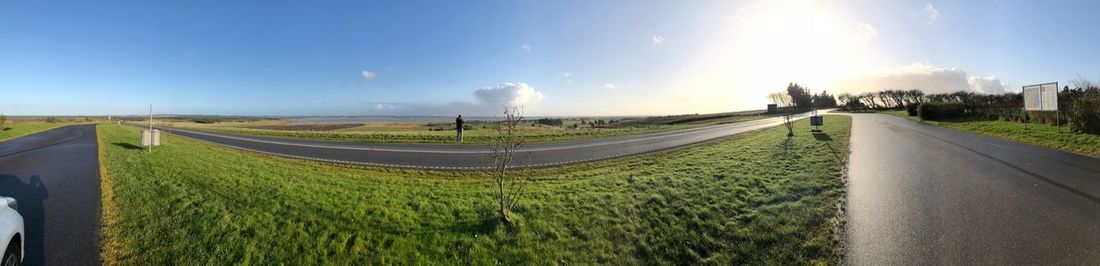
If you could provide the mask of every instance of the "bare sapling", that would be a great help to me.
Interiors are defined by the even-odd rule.
[[[784,125],[788,130],[787,136],[790,137],[794,136],[793,129],[794,125],[792,120],[794,114],[793,101],[791,97],[788,93],[784,92],[775,92],[769,94],[768,98],[776,104],[779,112],[781,112],[784,120]]]
[[[514,173],[516,171],[510,171],[517,157],[517,153],[524,145],[523,138],[517,132],[519,125],[524,119],[522,107],[506,106],[503,119],[496,122],[494,135],[491,139],[489,145],[489,153],[492,164],[489,169],[494,177],[497,192],[496,199],[498,203],[500,217],[505,224],[512,224],[513,220],[511,210],[523,193],[529,181],[528,177],[524,172]]]

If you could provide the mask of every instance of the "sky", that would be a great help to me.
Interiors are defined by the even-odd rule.
[[[789,81],[804,84],[815,92],[859,92],[886,89],[919,89],[934,93],[967,90],[986,93],[1018,92],[1023,85],[1050,82],[1067,83],[1078,78],[1100,78],[1100,21],[1098,1],[677,1],[526,1],[26,1],[0,0],[0,113],[12,115],[100,115],[143,114],[151,104],[155,113],[227,115],[495,115],[506,105],[523,106],[527,114],[539,116],[648,115],[723,112],[764,108],[767,93],[784,89]]]

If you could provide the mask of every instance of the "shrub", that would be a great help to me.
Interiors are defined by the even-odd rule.
[[[919,103],[911,103],[907,105],[906,104],[906,108],[908,116],[917,116],[918,114],[918,107]]]
[[[955,118],[963,116],[965,114],[963,105],[954,103],[921,103],[917,108],[918,115],[923,120],[934,120]]]
[[[1072,131],[1077,133],[1100,134],[1100,89],[1096,88],[1090,88],[1086,90],[1070,104],[1070,109],[1066,115]]]
[[[538,124],[550,126],[562,126],[564,122],[560,119],[543,118],[535,120],[535,124]]]
[[[60,121],[55,117],[50,116],[52,117],[47,117],[45,120],[45,122],[50,123],[56,123]]]

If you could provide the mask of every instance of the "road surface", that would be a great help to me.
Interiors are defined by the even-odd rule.
[[[1100,159],[1063,152],[917,123],[903,118],[878,114],[854,114],[849,176],[846,264],[860,265],[1100,265]]]
[[[411,168],[459,170],[477,169],[489,165],[486,145],[422,144],[390,144],[319,141],[226,134],[171,128],[163,129],[177,135],[242,149],[282,156],[347,164]],[[777,117],[738,123],[725,124],[685,130],[584,140],[528,144],[518,152],[515,166],[526,167],[542,167],[591,161],[649,152],[691,144],[753,130],[779,125],[783,119]],[[810,113],[802,113],[794,118],[799,119],[806,117]]]
[[[0,195],[16,198],[25,224],[25,239],[26,265],[99,265],[100,239],[99,232],[101,223],[100,186],[95,125],[77,125],[58,128],[35,134],[0,142]]]

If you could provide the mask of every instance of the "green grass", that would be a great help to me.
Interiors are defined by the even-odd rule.
[[[1044,147],[1077,153],[1094,157],[1100,157],[1100,135],[1080,134],[1071,133],[1067,126],[1058,127],[1051,125],[1033,123],[1028,125],[1026,131],[1024,124],[1019,122],[970,119],[954,119],[943,121],[924,121],[925,123],[994,137]],[[910,119],[919,120],[911,117]]]
[[[493,209],[491,179],[481,173],[349,168],[250,153],[167,135],[165,145],[147,153],[136,146],[137,128],[112,125],[99,125],[104,171],[104,260],[110,264],[162,265],[167,264],[498,264],[697,264],[789,264],[838,263],[834,248],[839,203],[844,194],[842,172],[848,149],[850,119],[843,116],[827,116],[826,134],[812,135],[806,123],[798,123],[798,135],[788,141],[785,128],[775,127],[684,148],[600,162],[529,171],[534,181],[515,209],[515,227],[499,225]]]
[[[434,122],[430,123],[399,122],[391,123],[383,123],[373,122],[363,126],[331,131],[278,130],[255,128],[259,126],[277,124],[288,124],[289,120],[262,120],[251,122],[235,122],[211,124],[201,124],[185,122],[171,122],[164,124],[169,126],[223,133],[275,137],[301,139],[358,142],[397,143],[454,143],[455,133],[450,124]],[[762,115],[759,110],[742,112],[698,115],[688,115],[624,119],[620,122],[593,128],[583,125],[576,129],[569,128],[574,124],[579,123],[580,119],[566,119],[562,127],[522,123],[518,133],[529,142],[546,142],[597,138],[649,133],[700,127],[720,124],[742,122],[772,117],[775,115]],[[492,128],[492,124],[481,121],[471,121],[466,124],[473,128],[464,132],[464,144],[484,144],[489,142],[496,133]]]
[[[22,136],[36,133],[44,131],[66,125],[65,123],[56,123],[34,122],[14,122],[9,121],[3,128],[0,128],[0,141],[4,141]]]
[[[455,143],[455,132],[451,130],[441,131],[420,130],[416,131],[398,131],[394,130],[374,131],[288,131],[242,128],[210,127],[206,128],[192,128],[206,131],[235,134],[289,138],[302,139],[357,142],[398,143]],[[646,133],[677,129],[685,127],[669,127],[665,128],[641,128],[611,129],[543,130],[521,129],[518,133],[530,142],[542,142],[584,139]],[[489,142],[496,132],[491,129],[483,128],[464,131],[464,144],[484,144]]]
[[[1096,157],[1100,157],[1100,136],[1087,134],[1075,134],[1070,132],[1067,126],[1056,127],[1052,125],[1031,123],[1027,126],[1027,131],[1024,124],[1019,122],[963,118],[940,121],[922,121],[917,117],[908,115],[903,111],[879,111],[881,113],[903,117],[928,124],[970,132],[1023,143]]]
[[[609,128],[647,127],[680,125],[698,125],[702,126],[749,121],[759,119],[780,116],[777,114],[767,114],[760,110],[750,111],[721,113],[707,114],[697,114],[662,116],[657,116],[632,119],[624,119],[620,122],[606,125]]]

